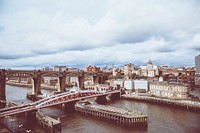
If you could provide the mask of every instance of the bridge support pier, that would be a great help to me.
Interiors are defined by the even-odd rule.
[[[33,122],[31,124],[36,122],[37,118],[36,120],[36,112],[26,112],[25,115],[26,120]],[[31,126],[31,125],[30,124],[30,126]]]
[[[65,84],[66,86],[66,77],[62,76],[64,77],[59,77],[59,87],[58,91],[61,92],[65,92],[66,90],[65,91],[66,87]]]
[[[6,95],[5,90],[6,86],[5,88],[6,83],[6,79],[5,70],[3,69],[4,70],[0,70],[0,108],[1,108],[5,107],[6,103]]]
[[[97,97],[95,101],[97,101],[95,102],[102,104],[100,103],[105,103],[107,101],[106,96],[101,96]]]
[[[34,77],[32,79],[32,93],[27,93],[27,98],[32,100],[36,100],[36,95],[41,95],[42,94],[41,91],[41,72],[40,71],[36,71],[35,73],[34,71]]]
[[[33,86],[32,89],[32,93],[38,95],[38,94],[42,94],[41,91],[41,78],[37,79],[39,78],[33,78],[32,81]]]
[[[119,93],[117,93],[111,94],[110,98],[111,100],[115,100],[120,99],[121,95],[120,91]]]
[[[79,76],[78,78],[79,86],[80,90],[84,90],[84,71],[82,71],[82,76]]]
[[[75,105],[77,101],[72,102],[66,103],[63,105],[65,105],[64,107],[64,111],[68,113],[73,112],[74,112],[75,108]]]

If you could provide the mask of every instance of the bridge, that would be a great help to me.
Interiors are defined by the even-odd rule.
[[[58,77],[59,79],[59,86],[58,91],[61,92],[65,92],[66,84],[66,77],[74,76],[78,77],[79,87],[82,91],[84,88],[84,82],[85,76],[92,76],[94,80],[95,83],[104,83],[104,82],[108,77],[111,74],[109,73],[105,73],[101,72],[97,73],[93,72],[75,71],[51,71],[33,70],[10,70],[0,69],[0,101],[5,101],[6,99],[5,91],[6,87],[6,81],[7,81],[11,78],[31,78],[32,80],[32,94],[35,95],[41,94],[41,79],[44,77]]]
[[[84,99],[97,97],[98,98],[106,97],[107,95],[111,95],[120,96],[120,90],[115,90],[102,93],[98,91],[84,90],[82,90],[75,93],[65,92],[59,94],[53,95],[49,97],[42,99],[32,103],[21,105],[18,106],[1,109],[0,110],[0,118],[17,114],[28,112],[34,112],[38,110],[39,109],[50,107],[58,105],[63,104],[74,102],[76,102],[80,100],[84,100]]]

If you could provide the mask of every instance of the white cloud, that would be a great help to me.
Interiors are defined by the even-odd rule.
[[[200,16],[200,3],[194,0],[188,1],[175,0],[170,2],[166,0],[162,1],[148,0],[150,1],[134,0],[109,0],[97,0],[93,1],[89,0],[83,1],[71,0],[49,1],[37,1],[33,0],[27,1],[23,0],[17,1],[8,1],[4,0],[1,4],[3,8],[0,11],[0,55],[1,65],[5,67],[26,66],[40,66],[62,64],[66,65],[81,66],[89,64],[95,64],[99,65],[110,64],[116,59],[116,64],[131,63],[144,63],[150,58],[158,64],[181,65],[194,65],[194,58],[200,50],[199,44]]]

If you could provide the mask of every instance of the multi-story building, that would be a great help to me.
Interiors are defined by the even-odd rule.
[[[112,87],[116,87],[118,84],[120,87],[124,87],[124,83],[123,79],[118,79],[114,80],[114,86]]]
[[[199,74],[200,74],[200,55],[199,55],[195,57],[195,61],[196,73]]]
[[[111,73],[113,72],[113,68],[103,67],[105,68],[101,68],[101,70],[102,72]]]
[[[67,71],[67,67],[65,66],[54,66],[54,71]]]
[[[199,87],[200,85],[200,55],[199,55],[195,57],[195,66],[196,70],[195,79],[195,85]]]
[[[85,67],[83,70],[86,72],[97,72],[97,73],[101,71],[99,67],[88,65],[90,66]]]
[[[42,67],[42,71],[53,71],[53,68],[47,67],[43,68]]]
[[[107,84],[94,84],[90,85],[86,85],[85,88],[89,90],[93,90],[103,92],[109,91],[110,90],[110,86]]]
[[[140,92],[138,93],[143,92],[147,92],[149,87],[148,85],[148,81],[146,80],[134,80],[134,88],[135,92]]]
[[[190,67],[186,68],[183,66],[181,66],[177,68],[167,67],[160,67],[159,71],[160,75],[162,75],[165,81],[171,82],[172,83],[183,83],[191,86],[191,89],[193,89],[195,84],[195,69],[194,67]]]
[[[147,62],[147,66],[140,66],[140,71],[139,69],[140,73],[140,77],[141,76],[152,78],[159,75],[159,71],[158,66],[154,65],[153,64],[151,60],[149,58],[148,64]]]
[[[132,63],[128,64],[125,64],[124,69],[124,74],[126,79],[131,79],[132,77],[133,72],[134,74],[134,64],[130,64]]]
[[[120,77],[122,74],[122,70],[119,68],[115,67],[114,69],[113,67],[113,77]]]
[[[81,70],[78,68],[68,68],[66,69],[70,72],[76,72]]]
[[[57,77],[44,77],[44,84],[48,86],[54,86],[54,87],[58,84],[58,80],[59,81]]]
[[[149,86],[149,90],[150,94],[154,95],[155,96],[168,98],[173,99],[187,99],[188,97],[189,89],[190,91],[189,87],[183,84],[171,83],[169,83],[165,81],[153,81],[155,82],[151,82]]]

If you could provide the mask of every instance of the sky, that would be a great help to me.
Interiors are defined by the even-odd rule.
[[[101,67],[123,66],[124,64],[131,63],[137,66],[146,64],[150,58],[156,65],[182,66],[195,66],[194,57],[200,54],[200,0],[109,0],[0,0],[0,68],[24,69],[28,69],[48,67],[52,67],[56,65],[63,65],[69,67],[77,67],[82,68],[88,65],[95,65]]]

